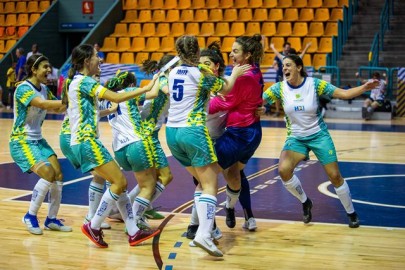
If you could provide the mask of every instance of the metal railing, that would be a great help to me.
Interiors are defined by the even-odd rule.
[[[317,71],[317,72],[321,74],[324,73],[331,74],[332,78],[332,80],[337,87],[340,87],[341,83],[340,69],[336,66],[320,66]]]
[[[386,80],[386,92],[385,94],[386,98],[391,99],[394,97],[393,93],[395,72],[397,72],[399,68],[395,67],[396,68],[392,68],[373,66],[360,66],[358,70],[359,76],[361,78],[363,72],[367,72],[367,78],[371,78],[373,70],[374,71],[384,72],[382,73],[384,74],[380,74],[384,80],[384,76]],[[360,78],[357,82],[357,85],[361,85],[362,81],[361,83]],[[385,72],[385,76],[384,75]]]

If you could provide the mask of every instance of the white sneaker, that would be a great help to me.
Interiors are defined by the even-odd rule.
[[[22,222],[26,225],[28,230],[31,234],[38,235],[42,235],[43,233],[42,229],[40,228],[37,216],[31,215],[29,213],[25,213],[27,214],[22,218]]]
[[[196,236],[193,241],[195,245],[203,249],[208,252],[211,256],[219,257],[223,257],[223,253],[219,250],[212,240],[212,239],[208,237],[206,238],[199,236],[201,235],[196,235]]]
[[[116,213],[109,213],[111,214],[107,217],[114,220],[122,221],[123,222],[122,216],[121,216],[120,212]]]
[[[146,218],[147,217],[142,217],[137,221],[137,225],[139,228],[140,229],[146,230],[151,229],[151,227]]]
[[[72,230],[72,228],[63,224],[61,219],[53,218],[52,219],[48,217],[47,217],[44,224],[44,228],[47,230],[59,231],[64,232],[71,232]]]
[[[221,231],[218,226],[213,230],[212,229],[211,236],[216,240],[217,240],[221,239],[223,235]]]
[[[197,247],[193,240],[189,242],[189,246],[192,247]]]
[[[256,223],[255,218],[252,217],[250,218],[246,221],[244,223],[242,226],[243,229],[246,229],[250,231],[254,231],[258,228],[257,227]]]
[[[111,225],[106,222],[102,222],[100,228],[103,229],[111,229]],[[88,219],[87,216],[86,216],[83,221],[83,224],[86,224],[90,222],[91,220],[92,219]]]

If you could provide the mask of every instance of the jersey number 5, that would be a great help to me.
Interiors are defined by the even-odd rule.
[[[181,101],[183,99],[184,89],[184,85],[183,87],[184,80],[175,79],[174,81],[173,90],[173,99],[176,101]]]

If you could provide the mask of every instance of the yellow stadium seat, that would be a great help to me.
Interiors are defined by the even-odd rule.
[[[128,50],[128,51],[135,52],[139,52],[144,50],[146,45],[145,38],[143,37],[135,37],[133,38],[132,39],[131,46]]]
[[[7,14],[11,13],[15,13],[15,2],[9,1],[5,3],[4,8],[4,13]]]
[[[341,7],[345,6],[348,7],[349,5],[349,0],[339,0],[338,6]]]
[[[297,8],[303,8],[307,7],[307,0],[293,0],[292,7]]]
[[[19,28],[18,26],[17,37],[20,38],[29,30],[29,27],[27,26],[20,26]]]
[[[29,25],[33,25],[40,17],[41,15],[38,13],[31,13],[30,16],[29,21]]]
[[[29,14],[27,13],[21,13],[19,14],[18,14],[16,26],[28,26],[29,24]]]
[[[128,37],[120,37],[119,39],[118,37],[118,42],[117,44],[116,51],[122,52],[127,51],[130,49],[131,45],[131,39]]]
[[[307,7],[310,8],[318,8],[322,7],[323,1],[321,0],[308,0],[308,2]]]
[[[27,5],[25,1],[23,2],[16,2],[15,11],[17,13],[26,13],[27,11]]]
[[[152,80],[146,79],[142,79],[144,80],[141,80],[139,87],[141,88],[147,86],[150,82]]]
[[[6,52],[5,49],[5,41],[2,39],[0,39],[0,53],[4,53]],[[3,33],[4,35],[4,27],[0,27],[0,37],[1,37]]]
[[[138,8],[137,1],[138,0],[124,0],[123,7],[124,11],[125,10],[137,9]]]
[[[326,54],[314,54],[312,61],[312,65],[313,65],[315,69],[319,69],[320,66],[326,66],[327,61],[326,60]]]
[[[205,37],[199,36],[197,36],[198,43],[200,48],[205,48],[206,46]]]
[[[185,29],[184,23],[173,23],[171,27],[171,31],[170,35],[176,37],[178,37],[184,35]]]
[[[233,2],[235,1],[232,0],[220,0],[219,7],[223,9],[230,8],[232,8],[234,4]]]
[[[205,0],[193,0],[192,2],[191,9],[204,9],[205,7]]]
[[[150,10],[140,10],[138,14],[138,16],[136,20],[136,22],[143,22],[147,23],[152,21],[152,11]]]
[[[194,20],[194,11],[190,9],[185,9],[181,11],[181,13],[179,21],[182,22],[193,22]]]
[[[235,8],[244,8],[249,7],[248,4],[249,6],[249,1],[247,0],[235,0],[233,6]]]
[[[5,44],[5,52],[6,52],[10,51],[12,47],[16,44],[17,40],[15,39],[8,39]]]
[[[261,62],[261,66],[265,66],[267,67],[272,66],[274,61],[275,55],[272,53],[265,53]]]
[[[119,64],[120,60],[120,53],[116,52],[109,52],[108,54],[107,52],[106,63],[115,64]]]
[[[286,41],[290,43],[292,48],[293,48],[298,52],[300,52],[302,50],[301,39],[300,37],[288,37]]]
[[[155,61],[160,61],[161,59],[164,55],[164,53],[158,52],[153,52],[155,53],[151,53],[150,58],[150,60]]]
[[[224,62],[224,63],[226,66],[229,65],[229,54],[228,53],[224,53],[223,51],[222,55]]]
[[[278,0],[278,5],[276,5],[280,8],[290,8],[292,5],[292,0]]]
[[[0,2],[0,13],[4,13],[4,7],[3,2]]]
[[[332,43],[332,38],[330,37],[322,37],[319,42],[318,53],[331,53],[333,48]]]
[[[228,35],[230,30],[229,25],[229,23],[225,22],[218,22],[216,25],[215,31],[214,35],[217,36],[226,36]]]
[[[248,7],[253,8],[261,8],[263,5],[263,1],[261,0],[249,0],[249,2]]]
[[[324,36],[337,36],[338,34],[338,23],[336,22],[327,22],[324,33]]]
[[[15,14],[7,14],[5,24],[5,26],[13,26],[17,24],[17,15]]]
[[[265,36],[274,36],[276,33],[276,26],[275,22],[264,22],[262,25],[261,34]]]
[[[275,22],[282,21],[283,19],[283,10],[278,8],[273,8],[275,9],[271,9],[269,13],[269,18],[268,16],[269,21],[277,21]]]
[[[160,37],[169,36],[170,34],[170,24],[168,23],[159,23],[158,22],[156,31],[155,36]]]
[[[177,9],[177,0],[165,0],[164,3],[164,9]]]
[[[191,22],[190,22],[186,24],[185,34],[187,35],[191,35],[198,36],[200,33],[199,23]]]
[[[341,8],[333,8],[331,12],[330,19],[328,20],[333,21],[343,20],[343,9]]]
[[[101,50],[101,51],[105,52],[112,51],[116,51],[117,44],[116,43],[116,38],[114,37],[105,37],[103,43]]]
[[[128,33],[127,31],[128,36],[133,37],[137,37],[141,35],[142,31],[141,24],[139,23],[131,23],[130,25],[129,23]]]
[[[225,9],[224,16],[223,20],[225,21],[232,22],[237,20],[238,18],[238,16],[237,9],[231,8],[227,9]]]
[[[256,34],[261,34],[261,30],[260,23],[258,22],[249,22],[248,24],[247,22],[245,34],[247,36],[252,36]]]
[[[207,47],[211,44],[215,42],[217,42],[221,43],[221,37],[217,36],[210,36],[212,37],[208,37],[206,41]]]
[[[277,0],[263,0],[263,7],[266,8],[273,8],[277,7]]]
[[[313,20],[314,18],[314,12],[312,8],[302,8],[300,11],[299,21],[304,21],[308,22]]]
[[[309,43],[311,43],[311,46],[308,48],[307,53],[314,53],[318,51],[318,42],[316,37],[305,37],[302,42],[302,47],[305,48],[305,46]]]
[[[141,65],[143,62],[144,61],[148,59],[149,57],[149,53],[145,52],[138,52],[136,55],[135,64]]]
[[[122,54],[121,52],[120,63],[121,64],[133,64],[135,63],[134,54],[133,52],[123,52]]]
[[[290,36],[292,33],[292,27],[290,22],[280,22],[277,26],[277,30],[276,35],[279,36],[285,36],[283,37]]]
[[[309,27],[308,36],[312,36],[319,37],[323,35],[324,33],[324,27],[322,22],[311,22]]]
[[[304,58],[302,58],[304,65],[305,66],[312,66],[312,62],[311,55],[307,53],[302,57]]]
[[[285,41],[284,37],[273,37],[275,36],[271,37],[270,43],[274,44],[275,48],[280,52],[283,50],[283,46],[285,42]]]
[[[40,12],[44,12],[48,9],[50,5],[50,1],[40,1],[39,4],[39,10]]]
[[[208,19],[208,10],[206,9],[199,9],[195,11],[194,21],[195,20],[197,22],[206,22]]]
[[[338,6],[338,0],[323,0],[323,7],[328,8],[334,8]]]
[[[5,24],[5,14],[0,14],[0,26],[4,26]]]
[[[32,13],[39,12],[39,5],[38,1],[29,1],[27,5],[27,11],[28,13]]]
[[[124,22],[127,23],[131,23],[137,21],[137,10],[126,10],[125,12],[125,16],[123,20],[122,19],[123,24]]]
[[[229,35],[230,36],[241,36],[245,34],[245,24],[242,22],[233,22],[231,28]]]
[[[118,23],[115,25],[115,29],[114,31],[111,35],[111,36],[116,37],[120,37],[127,36],[128,32],[127,34],[127,24],[125,23]]]
[[[215,22],[219,22],[223,20],[223,16],[222,9],[211,9],[209,12],[209,14],[208,21]]]
[[[191,7],[191,0],[179,0],[178,3],[177,8],[180,9],[190,9]]]
[[[141,36],[147,37],[152,36],[156,35],[155,34],[156,28],[155,30],[156,26],[155,28],[155,23],[144,23],[142,27],[142,31]]]
[[[158,0],[152,1],[152,5],[154,3],[155,6],[153,8],[151,5],[151,0],[138,0],[137,4],[137,8],[141,10],[144,9],[152,9],[162,8],[163,6],[163,0]]]
[[[256,8],[258,9],[255,9],[253,17],[254,22],[255,21],[259,21],[259,22],[263,21],[267,21],[268,20],[268,16],[267,9],[260,8]]]
[[[266,90],[274,84],[276,83],[272,81],[269,82],[265,82],[264,85],[263,91],[264,90],[265,91]]]
[[[328,8],[317,8],[315,12],[314,21],[328,21],[330,17],[329,10]]]
[[[201,24],[200,35],[203,36],[212,36],[215,32],[215,30],[214,23],[209,22],[207,23],[203,23]]]
[[[252,13],[252,9],[248,8],[249,9],[240,9],[239,12],[238,21],[241,21],[248,22],[252,21],[253,17]]]
[[[236,38],[234,37],[225,37],[224,36],[223,41],[221,45],[221,51],[224,52],[231,52],[232,50],[233,43],[234,43]]]
[[[166,22],[176,22],[180,21],[180,10],[176,9],[170,9],[172,10],[168,10],[166,16]]]
[[[175,51],[175,46],[174,37],[163,37],[161,41],[161,45],[159,49],[159,51],[166,52]]]
[[[160,41],[159,37],[149,37],[147,40],[146,45],[144,51],[152,52],[157,51],[160,49]]]
[[[157,22],[157,23],[161,22],[165,22],[166,17],[166,13],[165,10],[153,10],[152,19],[153,22]]]
[[[306,22],[295,22],[294,25],[292,33],[292,36],[297,36],[302,37],[307,35],[308,33],[308,26]]]
[[[219,7],[219,0],[206,0],[205,3],[205,8],[210,8],[208,9],[217,8]]]
[[[298,19],[298,9],[296,8],[287,8],[286,10],[285,8],[283,20],[286,21],[297,21]]]

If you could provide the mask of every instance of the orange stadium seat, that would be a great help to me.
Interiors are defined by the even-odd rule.
[[[307,7],[307,0],[293,0],[292,7],[297,8],[303,8]]]
[[[286,21],[297,21],[298,19],[298,9],[296,8],[287,8],[286,10],[285,8],[283,20]]]
[[[161,45],[158,51],[166,52],[175,51],[175,44],[174,37],[163,37],[161,41]]]
[[[273,8],[275,9],[271,9],[269,13],[269,18],[268,16],[269,21],[282,21],[283,19],[283,10],[278,8]]]
[[[208,21],[215,22],[219,22],[223,20],[223,14],[222,9],[211,9],[209,12],[209,14]]]
[[[317,8],[315,12],[314,21],[328,21],[330,17],[329,9],[327,8]]]
[[[184,23],[173,23],[171,27],[171,31],[170,35],[176,37],[178,37],[184,35],[185,29]]]
[[[297,52],[297,53],[301,51],[302,50],[301,39],[300,37],[288,37],[286,41],[290,43],[292,48],[294,48]]]
[[[348,7],[349,5],[349,0],[339,0],[338,6],[341,7],[345,6]]]
[[[124,11],[125,10],[137,9],[138,8],[137,1],[138,0],[124,0],[123,7]]]
[[[336,22],[327,22],[324,33],[325,36],[337,36],[338,34],[338,23]]]
[[[262,35],[267,36],[274,36],[276,33],[276,24],[273,22],[265,22],[262,24],[261,33]]]
[[[128,29],[128,33],[127,31],[128,36],[132,37],[136,37],[140,36],[142,31],[141,24],[139,23],[130,23]]]
[[[241,9],[239,12],[238,21],[241,21],[248,22],[252,21],[253,17],[252,13],[252,9],[248,8],[250,9]]]
[[[279,22],[277,26],[277,30],[276,35],[279,36],[290,36],[292,33],[292,27],[290,22]]]
[[[193,0],[192,2],[191,9],[201,9],[205,8],[205,0]]]
[[[333,48],[332,43],[332,38],[330,37],[322,37],[319,42],[318,52],[321,53],[331,53]]]
[[[32,13],[39,12],[39,5],[38,1],[29,1],[27,5],[27,11],[28,13]]]
[[[190,22],[186,24],[185,34],[187,35],[191,35],[198,36],[200,33],[199,23],[194,22]]]
[[[39,4],[39,10],[40,12],[44,12],[48,9],[50,5],[50,1],[40,1]]]
[[[322,7],[323,1],[321,0],[308,0],[308,2],[307,7],[312,8],[318,8]]]
[[[227,53],[222,53],[223,58],[224,60],[224,64],[227,65],[229,64],[229,54]]]
[[[217,36],[226,36],[228,35],[230,31],[229,24],[228,22],[218,22],[216,25],[215,31],[214,35]]]
[[[197,22],[206,22],[208,19],[208,10],[204,9],[198,9],[200,10],[196,10],[195,13],[194,20]]]
[[[244,8],[249,7],[249,1],[247,0],[235,0],[234,3],[233,7],[234,6],[236,8]]]
[[[330,8],[334,8],[338,6],[338,0],[323,0],[323,7]]]
[[[38,13],[31,13],[30,16],[29,21],[29,25],[33,25],[40,17],[41,15]]]
[[[255,9],[253,17],[254,22],[255,21],[259,21],[259,22],[263,21],[267,21],[268,20],[268,16],[267,9],[259,8],[257,9]]]
[[[9,39],[17,38],[17,34],[16,27],[14,26],[8,26],[6,29],[6,38]]]
[[[19,14],[18,14],[16,26],[28,26],[29,24],[29,14],[27,13],[21,13]]]
[[[5,3],[4,8],[4,13],[7,14],[11,13],[15,13],[15,3],[11,1],[9,1]]]
[[[193,22],[194,20],[194,11],[190,9],[185,9],[181,11],[181,13],[179,21],[182,22]]]
[[[292,33],[292,36],[297,36],[302,37],[307,35],[308,33],[308,26],[306,22],[295,22],[294,25]]]
[[[145,38],[143,37],[139,37],[137,36],[132,38],[131,46],[128,50],[128,51],[135,52],[139,52],[144,50],[146,45]]]
[[[150,10],[141,10],[138,14],[138,16],[136,20],[136,22],[145,22],[145,23],[153,21],[152,20],[152,11]]]
[[[263,5],[263,1],[261,0],[249,0],[249,2],[248,7],[253,8],[261,8]]]
[[[263,0],[263,6],[261,7],[268,8],[273,8],[277,7],[277,0]]]
[[[154,36],[156,31],[155,23],[144,23],[142,27],[142,31],[141,36],[147,37],[152,36]]]
[[[166,14],[167,13],[163,10],[154,10],[152,16],[152,21],[155,22],[165,22]]]
[[[312,8],[302,8],[300,11],[299,21],[307,21],[305,22],[312,21],[314,18],[314,12]]]
[[[302,58],[304,65],[305,66],[312,66],[312,62],[311,55],[307,53],[302,57],[304,58]]]
[[[200,35],[203,36],[212,36],[215,32],[215,30],[214,23],[209,22],[207,23],[203,23],[201,24]]]
[[[158,22],[156,31],[155,36],[161,37],[170,35],[170,24],[168,23],[159,23]]]
[[[292,0],[278,0],[278,2],[277,6],[280,8],[288,8],[292,6]]]
[[[146,79],[142,79],[144,80],[141,80],[139,87],[141,88],[147,86],[151,80]]]
[[[224,52],[231,52],[232,50],[233,43],[234,43],[236,38],[234,37],[225,37],[224,36],[223,41],[221,45],[221,51]]]
[[[210,36],[212,37],[208,37],[206,41],[207,47],[214,42],[218,42],[221,43],[221,37],[215,36]]]
[[[5,37],[5,27],[0,26],[0,46],[3,46],[1,47],[0,48],[2,48],[4,49],[4,40],[3,40]],[[1,49],[0,50],[0,52],[2,52]]]
[[[125,23],[117,23],[115,26],[114,32],[111,35],[111,36],[116,37],[120,37],[127,36],[128,34],[127,28],[127,24]]]
[[[155,61],[160,61],[160,60],[164,55],[164,53],[158,52],[153,52],[152,54],[151,52],[150,59],[150,60]]]
[[[270,53],[265,53],[262,60],[261,65],[262,66],[272,66],[274,61],[275,55],[276,54]]]
[[[223,20],[225,21],[232,22],[237,20],[238,18],[238,16],[237,9],[231,8],[227,9],[225,9],[224,16]]]
[[[17,40],[15,39],[8,39],[5,44],[5,52],[6,52],[10,51],[12,47],[16,44]]]
[[[5,24],[5,14],[0,14],[0,26],[4,26]]]
[[[138,64],[139,65],[143,63],[143,61],[147,60],[149,57],[149,53],[145,52],[138,52],[136,55],[135,64]]]
[[[108,54],[107,52],[106,63],[116,64],[119,64],[120,60],[120,53],[116,52],[109,52]]]
[[[27,26],[20,26],[19,28],[18,26],[17,37],[20,38],[29,30],[29,27]]]
[[[198,43],[200,48],[205,48],[206,46],[205,37],[199,36],[197,36]]]
[[[135,63],[134,54],[133,52],[123,52],[122,54],[121,52],[120,63],[121,64],[133,64]]]
[[[219,7],[223,9],[230,8],[232,8],[234,5],[233,0],[220,0]]]
[[[229,35],[232,36],[241,36],[245,34],[245,24],[242,22],[233,22],[231,28]]]
[[[137,10],[128,10],[126,11],[125,12],[125,16],[123,20],[120,22],[122,22],[125,23],[123,22],[129,23],[137,21]]]
[[[191,7],[191,0],[179,0],[178,3],[177,8],[180,9],[190,9]]]
[[[17,15],[15,14],[7,14],[5,24],[3,25],[8,26],[13,26],[17,24]]]
[[[101,50],[101,51],[106,52],[111,51],[115,51],[117,46],[116,42],[116,38],[114,37],[105,37],[103,43]]]
[[[171,9],[173,10],[168,10],[166,16],[166,22],[178,22],[180,19],[180,10],[176,9]]]
[[[280,52],[283,50],[283,45],[285,41],[284,37],[273,37],[275,36],[271,37],[270,43],[273,43],[276,49]]]
[[[214,8],[218,8],[219,6],[219,0],[206,0],[205,3],[205,7],[210,9]]]
[[[308,36],[312,36],[319,37],[323,35],[324,33],[324,27],[322,22],[311,22],[309,27]]]
[[[341,8],[333,8],[331,12],[330,19],[328,20],[333,21],[343,20],[343,9]]]
[[[261,34],[261,30],[260,23],[258,22],[249,22],[248,24],[247,22],[246,28],[245,35],[249,36],[253,36],[255,34]]]
[[[5,41],[2,39],[0,39],[0,53],[4,53],[6,52],[5,49]],[[3,30],[3,35],[4,33],[4,27],[0,27],[0,38],[1,36],[1,29],[3,29],[2,32]]]
[[[164,3],[164,9],[177,9],[177,0],[165,0]],[[154,2],[153,0],[152,2]]]
[[[122,52],[127,51],[130,49],[131,45],[131,39],[128,37],[120,37],[119,39],[118,37],[118,42],[117,44],[116,51]]]
[[[4,13],[4,7],[3,2],[0,2],[0,13]]]
[[[160,49],[160,41],[159,37],[149,37],[147,40],[146,45],[144,51],[152,52],[157,51]]]
[[[15,12],[18,13],[26,13],[27,11],[27,5],[25,1],[23,2],[17,2],[15,8]]]
[[[308,48],[307,53],[313,53],[317,52],[318,48],[318,42],[316,37],[305,37],[302,42],[302,46],[304,47],[310,42],[311,42],[311,46]]]
[[[158,0],[152,1],[153,4],[153,1],[155,5],[153,8],[151,5],[151,0],[138,0],[137,5],[136,3],[137,7],[135,7],[142,10],[143,9],[159,8],[163,8],[163,0]]]
[[[313,65],[315,69],[319,69],[320,66],[326,66],[327,61],[326,60],[326,54],[314,54],[312,62],[312,66]]]

